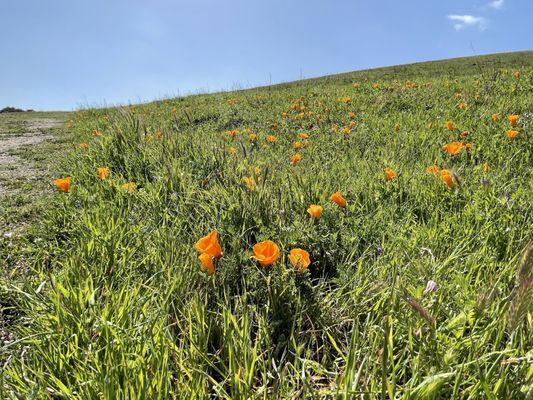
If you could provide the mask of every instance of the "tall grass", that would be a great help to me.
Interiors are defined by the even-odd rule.
[[[481,59],[482,74],[472,65],[457,70],[460,61],[386,71],[364,72],[247,91],[197,96],[122,108],[83,110],[75,114],[70,129],[90,145],[87,151],[77,147],[62,165],[64,174],[73,177],[70,193],[56,193],[44,218],[43,239],[35,250],[32,273],[25,284],[7,287],[11,304],[19,311],[15,341],[2,348],[1,394],[7,398],[103,398],[114,399],[191,398],[262,399],[289,398],[526,398],[532,394],[531,248],[520,262],[531,236],[532,164],[531,149],[532,53],[523,53],[519,59]],[[193,243],[215,228],[224,252],[211,277],[201,269]],[[253,244],[268,239],[278,243],[282,256],[272,267],[263,270],[251,258]],[[312,262],[306,273],[297,272],[288,261],[287,252],[297,246],[309,251]],[[433,163],[453,171],[457,185],[453,190],[425,169]],[[308,132],[311,144],[299,150],[303,160],[293,167],[289,162],[298,133]],[[472,143],[472,149],[451,157],[441,147],[454,139]],[[508,114],[520,114],[517,139],[507,139]],[[325,209],[318,222],[305,213],[310,204],[321,204]],[[348,200],[344,210],[328,199],[337,189]],[[102,182],[95,173],[97,167],[108,166],[112,175]],[[387,183],[383,170],[392,167],[400,176]],[[357,124],[345,135],[350,110]],[[245,186],[243,177],[254,177],[254,191]],[[436,290],[423,292],[429,279],[437,283]],[[137,189],[130,193],[121,186],[134,181]],[[249,141],[245,128],[257,133],[257,141]],[[452,120],[457,130],[445,130],[446,120]],[[267,143],[266,135],[276,135],[276,143]],[[225,131],[239,129],[234,139]]]

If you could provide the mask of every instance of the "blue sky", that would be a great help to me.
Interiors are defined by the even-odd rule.
[[[246,87],[374,67],[420,61],[533,48],[533,1],[529,0],[201,0],[2,0],[0,10],[0,108],[8,105],[45,110],[71,110],[80,106],[128,103],[199,92]]]

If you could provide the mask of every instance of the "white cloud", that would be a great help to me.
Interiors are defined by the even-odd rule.
[[[454,22],[454,27],[456,30],[460,30],[466,27],[473,27],[477,26],[480,31],[484,30],[486,28],[487,22],[486,18],[469,15],[448,15],[447,17],[450,21]]]
[[[490,7],[495,9],[499,9],[504,5],[504,1],[506,0],[492,0],[489,4]]]

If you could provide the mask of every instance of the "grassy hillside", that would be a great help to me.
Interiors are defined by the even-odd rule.
[[[17,319],[11,328],[17,340],[3,347],[0,360],[4,365],[0,394],[15,398],[144,399],[408,398],[525,398],[532,395],[532,337],[533,273],[532,256],[522,257],[532,236],[532,159],[533,51],[378,69],[244,91],[193,96],[122,108],[81,110],[73,116],[66,129],[83,143],[61,162],[60,187],[52,197],[40,238],[32,247],[32,272],[22,283],[2,285],[2,303]],[[222,255],[213,239],[198,240],[215,231]]]

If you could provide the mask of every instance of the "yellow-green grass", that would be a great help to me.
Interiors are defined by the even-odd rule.
[[[533,268],[530,257],[519,262],[531,238],[532,162],[531,132],[533,52],[522,52],[352,73],[244,91],[192,96],[127,107],[81,110],[73,116],[68,129],[88,144],[88,149],[79,148],[63,161],[58,177],[71,176],[70,193],[56,192],[45,215],[41,241],[35,244],[31,274],[23,284],[5,286],[3,293],[18,317],[12,327],[17,340],[2,348],[2,395],[15,398],[152,399],[402,398],[525,398],[532,393],[532,326]],[[194,243],[216,229],[223,252],[211,277],[201,268]],[[282,255],[273,266],[262,269],[251,257],[253,244],[268,239],[278,244]],[[298,247],[309,251],[312,263],[304,274],[296,271],[287,258],[288,250]],[[454,189],[425,170],[434,164],[454,175]],[[442,147],[455,139],[473,147],[451,157]],[[294,141],[310,141],[298,151],[303,158],[295,165],[290,164]],[[510,114],[519,115],[515,140],[507,138]],[[306,210],[313,203],[325,208],[319,220],[312,220]],[[344,210],[328,199],[339,190],[348,202]],[[97,167],[108,167],[111,175],[105,180],[98,179]],[[387,182],[384,169],[391,168],[399,175]],[[423,292],[429,280],[437,283],[436,291]],[[131,194],[121,186],[133,181],[137,188]],[[252,191],[242,178],[253,177],[255,185]],[[445,129],[445,121],[453,121],[455,130]],[[342,129],[356,122],[347,136]],[[269,144],[267,135],[276,135],[277,141]],[[246,128],[258,135],[252,142]]]

